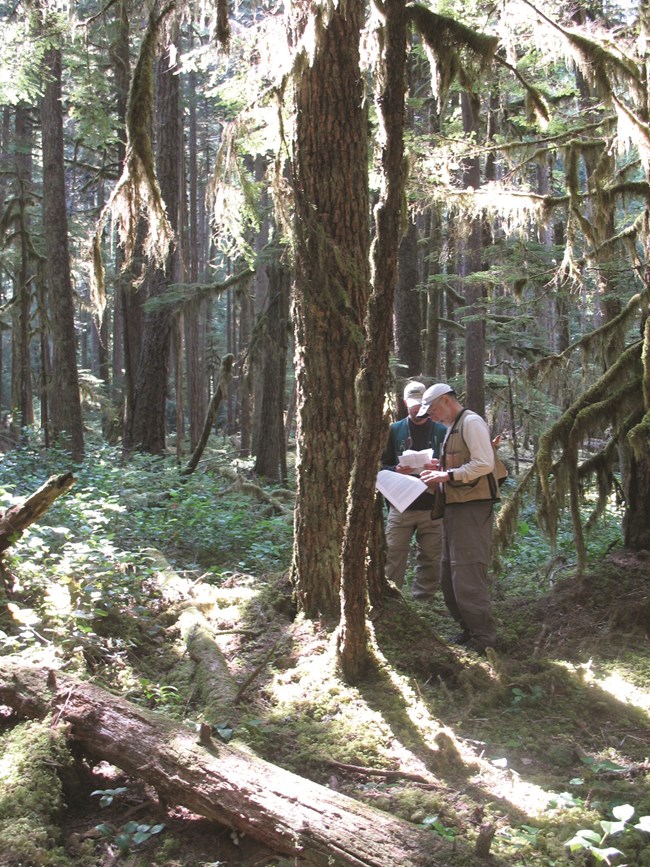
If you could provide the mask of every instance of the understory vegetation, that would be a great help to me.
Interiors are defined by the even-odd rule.
[[[449,842],[449,864],[483,863],[468,853],[485,828],[494,829],[490,863],[511,865],[610,864],[650,865],[650,588],[650,557],[633,556],[621,548],[620,515],[614,503],[588,541],[589,567],[578,579],[570,532],[561,533],[554,553],[537,529],[533,503],[522,516],[516,541],[503,556],[492,588],[501,641],[484,660],[446,643],[454,630],[440,599],[430,607],[399,597],[371,614],[378,667],[372,679],[352,689],[337,675],[332,634],[324,625],[297,617],[286,575],[293,543],[290,492],[264,484],[226,442],[206,454],[197,473],[183,478],[174,459],[137,456],[125,465],[117,448],[97,447],[93,459],[74,469],[76,482],[5,554],[0,638],[3,656],[67,671],[194,728],[206,722],[220,739],[243,744],[271,762],[405,819]],[[0,718],[0,865],[109,865],[288,865],[254,841],[162,801],[146,785],[108,764],[78,761],[54,721],[24,721],[5,709]],[[172,574],[211,602],[202,609],[234,685],[235,700],[229,708],[202,691],[198,663],[188,654],[178,620],[183,603],[165,601],[165,580]],[[8,453],[0,463],[0,492],[3,510],[70,466],[63,455],[33,445]]]

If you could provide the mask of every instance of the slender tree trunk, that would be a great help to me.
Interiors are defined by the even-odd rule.
[[[440,343],[440,323],[442,296],[440,284],[430,280],[427,281],[426,332],[424,348],[424,371],[436,381],[440,381],[443,377]],[[437,209],[430,209],[427,220],[429,228],[427,250],[431,252],[441,250],[443,245],[441,218]],[[428,266],[426,270],[427,276],[440,274],[439,258],[430,256]]]
[[[32,301],[30,286],[33,271],[30,252],[31,244],[30,237],[29,205],[32,187],[32,168],[33,126],[29,108],[20,102],[15,108],[15,176],[17,207],[16,228],[19,241],[19,261],[14,287],[14,303],[12,349],[12,384],[11,405],[18,417],[12,420],[19,431],[34,424],[33,392],[30,359],[30,324]]]
[[[265,180],[268,166],[267,156],[258,154],[251,163],[250,168],[261,190],[259,210],[263,216],[259,228],[252,240],[256,256],[259,257],[260,266],[256,269],[253,282],[255,331],[264,334],[267,312],[272,309],[269,303],[269,277],[272,270],[276,267],[275,256],[280,254],[277,248],[273,252],[274,259],[265,268],[260,264],[268,259],[266,252],[273,229],[272,214]],[[262,415],[264,380],[267,363],[275,364],[273,358],[275,351],[270,340],[256,341],[249,355],[251,387],[253,398],[252,431],[251,445],[253,454],[260,460],[260,450],[265,450],[266,446],[263,442],[267,435],[268,415],[268,403],[265,412],[265,419]],[[268,465],[266,456],[263,464]]]
[[[129,329],[135,325],[130,318],[125,317],[126,303],[123,296],[128,290],[128,276],[122,273],[123,251],[119,244],[115,246],[115,271],[116,275],[113,306],[112,377],[113,391],[112,398],[116,407],[123,403],[122,415],[126,416],[127,380],[131,383],[129,397],[132,405],[133,390],[132,385],[133,368],[127,359],[125,345],[128,340]],[[120,167],[124,164],[125,152],[126,126],[126,112],[130,74],[128,0],[119,0],[115,5],[115,26],[116,36],[110,47],[110,54],[115,92],[115,107],[118,120],[120,133],[117,146],[117,160]],[[121,420],[124,427],[125,418]]]
[[[356,682],[364,676],[371,660],[365,614],[367,603],[366,556],[375,509],[375,482],[381,447],[385,440],[384,403],[391,338],[390,314],[394,303],[394,290],[398,274],[398,252],[401,228],[401,207],[405,181],[403,151],[403,140],[405,97],[406,9],[404,0],[387,0],[384,7],[384,56],[379,83],[378,110],[382,117],[385,136],[382,147],[383,192],[376,210],[376,237],[373,249],[373,287],[368,309],[365,350],[356,384],[357,408],[357,424],[354,461],[341,558],[341,618],[338,648],[342,671],[348,682]]]
[[[49,385],[52,437],[67,447],[75,460],[81,460],[84,452],[83,427],[76,356],[76,342],[72,285],[68,244],[68,229],[64,167],[62,90],[62,64],[61,49],[54,44],[46,50],[43,61],[43,70],[46,82],[41,107],[43,162],[43,215],[49,296],[51,302],[49,307],[53,352],[51,375]]]
[[[395,354],[400,365],[399,374],[407,377],[416,377],[423,373],[421,298],[418,290],[419,280],[418,233],[415,221],[411,218],[406,232],[401,241],[399,251],[399,276],[395,298],[395,319],[394,336]]]
[[[207,305],[203,303],[186,311],[184,322],[186,384],[190,447],[193,451],[198,443],[207,406],[208,397],[207,376],[205,360],[204,317]],[[187,242],[188,248],[189,280],[193,283],[199,280],[199,254],[200,242],[198,178],[199,173],[198,162],[197,85],[195,72],[191,70],[188,77],[189,88],[187,109],[188,113],[188,233]],[[192,33],[190,28],[190,50],[193,46]]]
[[[253,404],[251,383],[246,369],[239,378],[238,387],[239,420],[240,440],[240,456],[246,458],[251,454]],[[250,286],[246,285],[238,293],[240,299],[239,344],[242,349],[250,346],[253,328],[253,300]]]
[[[485,287],[474,280],[466,280],[464,284],[466,303],[470,315],[465,324],[465,368],[466,372],[465,393],[465,402],[466,406],[484,417],[485,409]],[[483,238],[483,220],[478,216],[472,220],[462,259],[461,277],[467,277],[481,269]],[[477,96],[463,92],[461,97],[463,128],[466,133],[478,133],[480,101]],[[481,186],[481,172],[478,157],[466,161],[463,174],[464,186],[477,189]]]
[[[321,26],[312,64],[306,59],[295,89],[296,133],[292,179],[295,199],[295,236],[296,248],[294,310],[297,403],[297,489],[292,576],[297,587],[299,604],[308,616],[339,617],[340,556],[348,486],[353,458],[355,418],[354,379],[359,368],[368,286],[369,200],[367,174],[367,118],[364,106],[363,78],[359,65],[359,41],[366,14],[362,0],[353,0],[334,8]],[[293,6],[294,43],[298,42],[311,14],[319,7],[308,0],[298,0]]]
[[[257,474],[274,481],[283,480],[285,475],[282,469],[286,467],[285,452],[284,413],[289,320],[290,274],[278,260],[267,266],[269,281],[268,308],[264,313],[267,338],[263,353],[264,363],[259,370],[261,403],[261,429],[257,447],[255,470]]]

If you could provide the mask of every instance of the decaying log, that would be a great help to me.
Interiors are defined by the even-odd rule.
[[[221,722],[230,709],[232,715],[237,690],[237,686],[229,670],[226,659],[216,643],[209,625],[199,610],[193,606],[182,611],[177,623],[190,657],[196,666],[193,680],[204,715],[207,720]],[[233,717],[230,722],[235,722],[238,717]]]
[[[41,487],[22,502],[7,509],[0,519],[0,554],[10,547],[29,525],[37,521],[50,507],[57,498],[69,490],[75,481],[73,473],[69,472],[58,476],[52,476]]]
[[[236,492],[244,493],[251,496],[261,502],[268,504],[276,514],[283,514],[288,515],[292,513],[293,507],[291,504],[287,506],[283,503],[283,499],[288,499],[286,493],[281,491],[279,495],[271,494],[264,490],[261,486],[249,481],[245,480],[237,470],[231,467],[218,467],[215,472],[220,476],[231,481],[232,485],[227,489],[225,493]],[[295,495],[291,499],[295,501]]]
[[[42,717],[53,709],[55,722],[67,724],[71,736],[91,758],[107,761],[153,786],[166,803],[184,806],[198,814],[245,833],[279,853],[313,865],[352,865],[372,867],[432,867],[446,863],[446,844],[428,832],[273,765],[233,745],[215,742],[208,731],[201,736],[181,725],[102,690],[57,672],[48,685],[47,672],[4,658],[0,667],[0,702],[26,715]]]

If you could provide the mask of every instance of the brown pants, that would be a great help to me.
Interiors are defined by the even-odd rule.
[[[441,587],[448,610],[461,627],[469,632],[472,639],[481,647],[493,646],[496,640],[496,627],[492,616],[491,603],[488,584],[488,568],[491,554],[493,519],[493,506],[491,501],[476,501],[460,504],[447,505],[443,522],[441,573]]]

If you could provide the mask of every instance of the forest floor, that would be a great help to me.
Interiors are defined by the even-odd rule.
[[[295,616],[286,580],[275,574],[257,578],[234,574],[218,588],[218,603],[211,609],[210,622],[234,685],[248,684],[235,708],[209,711],[197,700],[196,669],[171,660],[179,629],[151,586],[147,605],[159,615],[160,636],[147,655],[138,652],[139,701],[191,724],[208,716],[213,729],[245,743],[262,757],[307,778],[392,813],[452,842],[474,840],[482,826],[490,824],[496,829],[489,861],[450,856],[449,864],[553,865],[584,862],[587,849],[603,863],[650,865],[650,818],[632,827],[650,813],[650,558],[617,552],[578,581],[570,572],[536,598],[512,596],[503,577],[492,588],[501,640],[485,660],[443,641],[454,631],[441,599],[430,607],[397,598],[372,615],[379,669],[367,682],[353,688],[340,681],[335,664],[331,631]],[[19,861],[0,851],[0,865],[106,867],[115,864],[169,867],[248,867],[296,863],[277,856],[248,836],[239,836],[180,807],[164,806],[147,786],[103,762],[89,768],[88,778],[63,790],[65,806],[56,813],[51,857]],[[95,682],[128,685],[134,663],[127,644],[91,661]],[[10,815],[0,806],[0,831],[13,834]],[[2,732],[7,738],[17,722],[5,713]],[[565,843],[577,838],[573,855]],[[128,635],[128,623],[121,621],[120,631]]]

